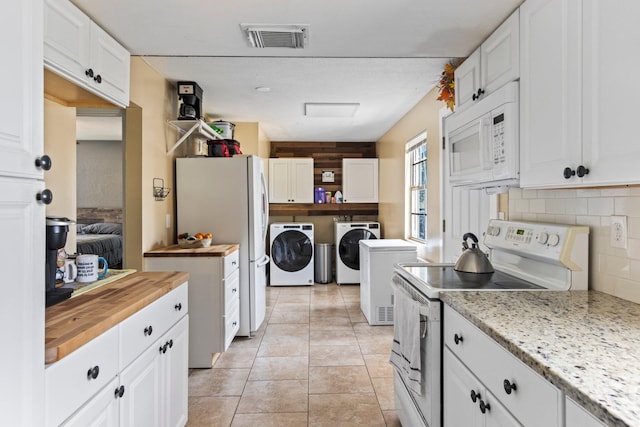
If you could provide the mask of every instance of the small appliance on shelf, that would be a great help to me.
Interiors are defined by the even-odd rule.
[[[202,118],[202,99],[203,91],[197,83],[192,81],[177,81],[178,96],[181,103],[179,109],[179,115],[178,120],[198,120]]]

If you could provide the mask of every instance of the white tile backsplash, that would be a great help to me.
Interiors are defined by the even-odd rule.
[[[590,289],[602,291],[640,304],[640,186],[599,189],[578,189],[534,190],[509,189],[509,218],[515,220],[562,223],[567,224],[586,225],[590,227]],[[611,248],[609,239],[611,218],[613,214],[627,216],[628,236],[627,249]]]

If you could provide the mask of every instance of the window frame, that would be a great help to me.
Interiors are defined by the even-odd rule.
[[[427,177],[428,167],[428,156],[427,131],[425,130],[409,140],[405,145],[405,239],[421,243],[426,245],[428,238],[427,229],[428,215],[427,211],[428,189],[428,181]],[[414,211],[413,193],[417,190],[424,190],[424,213]],[[424,182],[414,186],[414,171],[418,164],[424,164],[424,172],[419,174],[423,176]],[[414,216],[421,215],[424,217],[424,239],[419,235],[420,231],[419,229],[420,225],[414,225]],[[411,155],[421,147],[424,147],[424,157],[415,162]],[[415,224],[419,224],[419,220]]]

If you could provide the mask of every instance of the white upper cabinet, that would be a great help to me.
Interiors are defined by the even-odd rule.
[[[455,70],[455,106],[457,112],[463,109],[509,82],[519,78],[519,10],[517,10],[505,21]]]
[[[378,203],[378,158],[367,158],[365,159],[343,159],[342,164],[343,181],[342,185],[343,191],[343,199],[344,203]]]
[[[573,0],[528,0],[520,7],[521,25],[521,62],[520,93],[521,98],[520,137],[520,187],[550,186],[563,182],[563,169],[579,160],[581,148],[580,135],[581,85],[580,46],[580,30],[581,2]]]
[[[269,160],[269,203],[313,203],[314,191],[313,158],[273,158]]]
[[[640,90],[640,86],[630,79],[622,87],[615,83],[616,72],[638,68],[637,56],[627,54],[634,51],[636,40],[640,40],[640,28],[633,19],[640,11],[640,4],[629,0],[612,4],[590,0],[528,0],[521,7],[522,52],[521,63],[521,170],[520,185],[525,188],[546,188],[615,185],[640,183],[640,170],[637,166],[637,160],[640,156],[640,146],[630,137],[636,133],[633,127]]]
[[[120,107],[126,107],[129,103],[130,53],[68,0],[45,0],[44,23],[44,62],[46,67],[76,84]]]

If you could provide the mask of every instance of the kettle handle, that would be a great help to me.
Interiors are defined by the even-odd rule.
[[[467,238],[471,238],[474,243],[476,244],[479,242],[477,237],[472,233],[470,232],[468,232],[463,235],[463,242],[467,243],[466,242]]]

